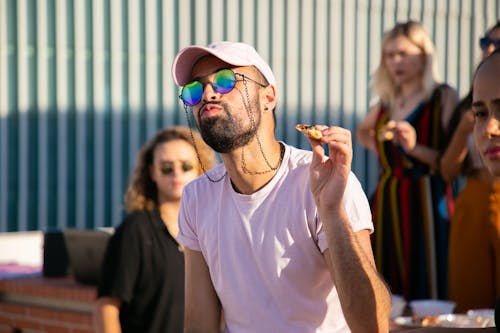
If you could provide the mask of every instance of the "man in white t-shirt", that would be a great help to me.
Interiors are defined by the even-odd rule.
[[[251,46],[243,43],[218,42],[207,46],[190,46],[180,51],[173,63],[173,80],[182,88],[180,96],[188,112],[191,107],[193,118],[204,140],[219,153],[224,162],[186,186],[183,193],[179,221],[179,242],[184,245],[186,272],[185,332],[219,332],[221,315],[223,310],[226,332],[240,333],[245,332],[388,332],[391,294],[375,268],[370,240],[373,227],[368,201],[355,175],[351,172],[352,146],[350,131],[336,126],[314,126],[323,136],[319,139],[309,139],[313,151],[299,150],[276,140],[274,110],[277,103],[275,78],[270,68]],[[322,144],[328,146],[328,157]]]

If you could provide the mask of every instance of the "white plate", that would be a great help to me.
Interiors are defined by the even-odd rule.
[[[446,314],[442,315],[426,316],[420,317],[416,316],[398,317],[394,319],[394,323],[399,326],[416,328],[417,327],[451,327],[472,328],[491,327],[495,327],[493,318],[480,316],[470,316],[462,314]]]

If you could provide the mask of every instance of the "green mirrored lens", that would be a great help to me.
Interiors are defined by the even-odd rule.
[[[215,74],[213,83],[212,84],[213,89],[218,93],[222,94],[226,94],[230,92],[234,87],[236,83],[236,78],[235,74],[232,70],[228,69],[222,69]],[[201,101],[203,93],[204,88],[202,84],[198,81],[194,81],[189,83],[182,88],[181,94],[181,98],[185,105],[190,106],[195,106]]]
[[[215,91],[222,94],[226,94],[228,93],[234,88],[236,81],[235,73],[232,70],[228,69],[223,69],[219,71],[218,71],[215,76],[214,78],[213,87]]]
[[[197,104],[201,101],[203,92],[203,87],[201,83],[197,81],[192,81],[194,82],[189,83],[183,87],[181,94],[181,98],[184,103],[188,106],[193,106]]]

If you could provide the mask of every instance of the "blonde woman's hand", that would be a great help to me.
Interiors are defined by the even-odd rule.
[[[417,143],[417,134],[415,128],[411,124],[406,121],[397,121],[393,131],[395,135],[393,141],[395,144],[399,144],[407,153],[411,153],[414,149]]]

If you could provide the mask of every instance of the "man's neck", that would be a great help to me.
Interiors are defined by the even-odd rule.
[[[284,154],[284,147],[279,142],[275,141],[267,145],[262,144],[262,148],[258,143],[253,143],[228,154],[223,154],[222,159],[225,165],[231,180],[234,190],[239,193],[246,194],[250,194],[254,193],[266,185],[276,174],[281,164]]]

